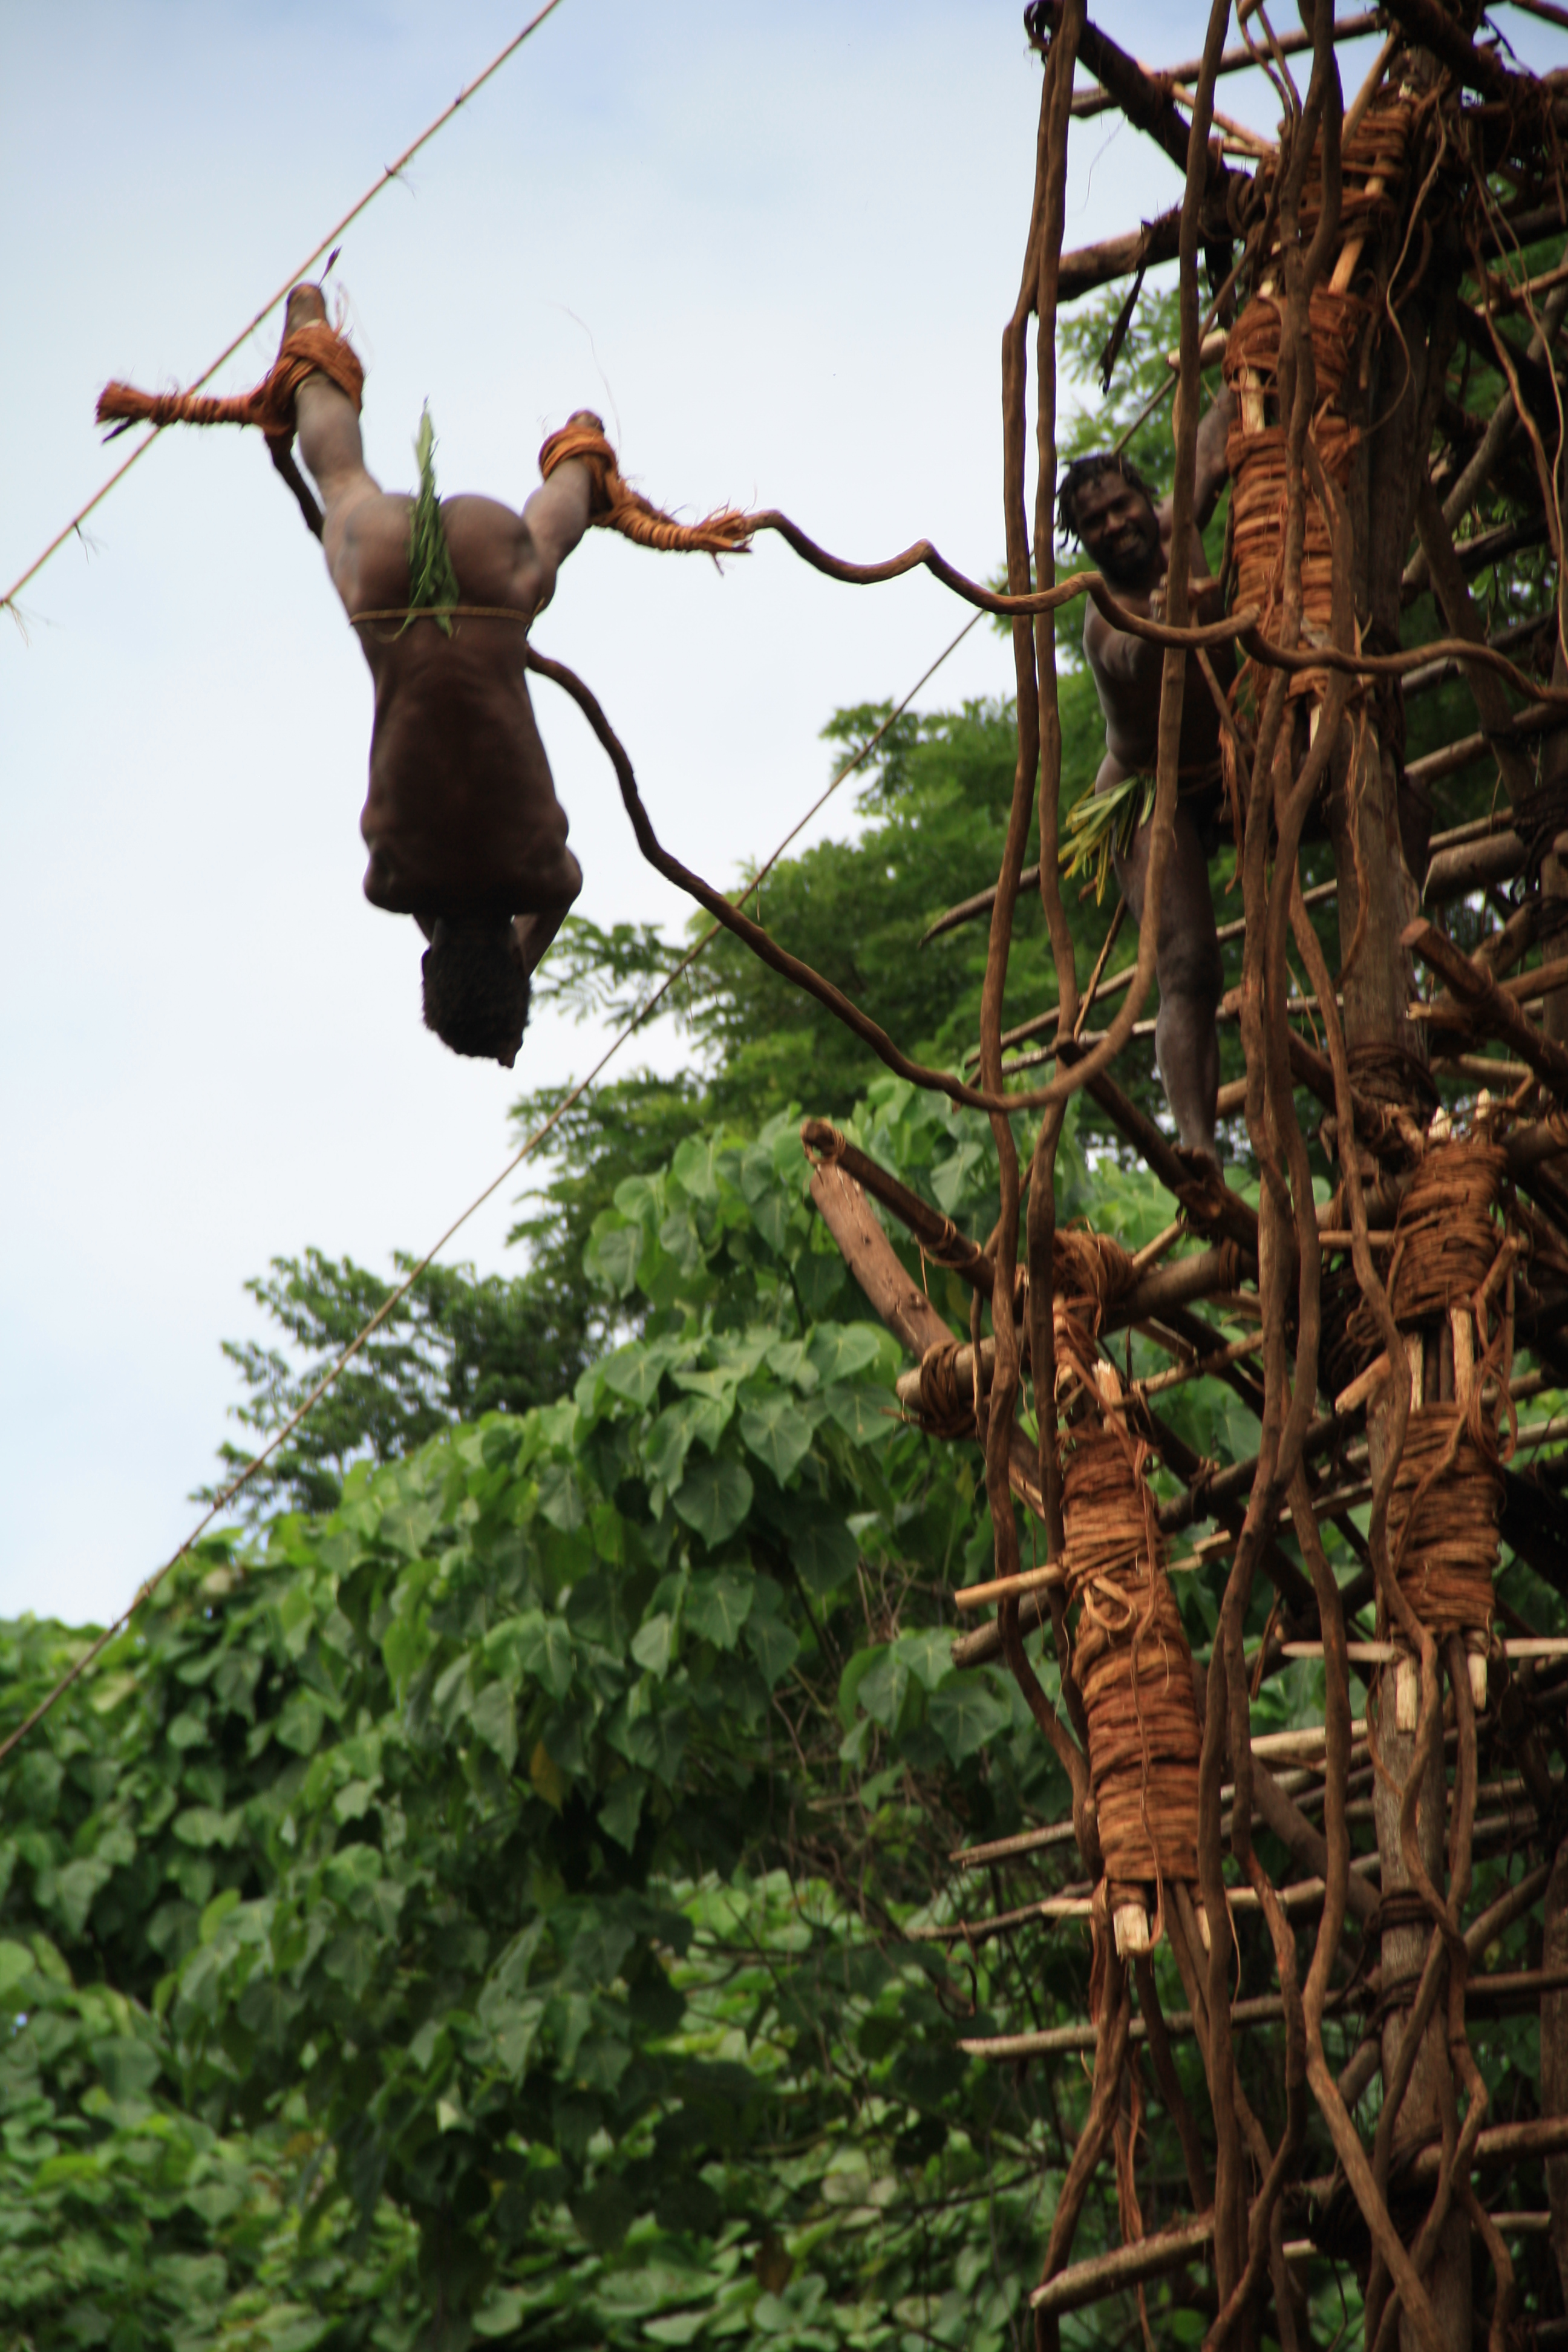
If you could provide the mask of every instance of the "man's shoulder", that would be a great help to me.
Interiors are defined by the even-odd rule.
[[[1092,657],[1094,650],[1131,633],[1120,628],[1114,620],[1103,613],[1091,598],[1086,598],[1086,614],[1083,640],[1086,652]],[[1119,586],[1114,581],[1107,581],[1106,585],[1120,604],[1131,613],[1148,615],[1151,600],[1149,592]]]

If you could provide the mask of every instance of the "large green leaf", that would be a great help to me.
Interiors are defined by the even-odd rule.
[[[629,1853],[635,1844],[647,1786],[647,1776],[634,1769],[623,1773],[612,1782],[609,1793],[600,1807],[598,1819],[605,1831]]]
[[[490,1972],[478,1998],[477,2015],[494,2037],[503,2070],[515,2081],[521,2076],[545,2011],[546,2001],[530,1990],[531,1969],[544,1932],[542,1919],[534,1921],[510,1941]]]
[[[685,1622],[691,1632],[726,1650],[733,1650],[752,1604],[757,1584],[753,1574],[723,1569],[698,1570],[691,1578],[685,1606]]]
[[[231,1847],[242,1834],[244,1827],[243,1814],[237,1811],[224,1812],[211,1806],[203,1805],[185,1809],[176,1815],[173,1824],[174,1833],[183,1843],[196,1848],[217,1847],[225,1849]]]
[[[868,1324],[818,1324],[810,1331],[805,1347],[807,1358],[824,1385],[852,1379],[880,1362],[886,1353],[884,1334]]]
[[[680,1485],[687,1456],[692,1444],[699,1440],[711,1452],[716,1446],[733,1409],[729,1393],[711,1396],[686,1393],[658,1416],[643,1444],[643,1459],[650,1475],[669,1489]]]
[[[801,1642],[784,1614],[778,1589],[770,1580],[757,1579],[754,1588],[752,1604],[742,1629],[742,1640],[770,1688],[776,1686],[800,1653]]]
[[[914,1677],[927,1691],[932,1691],[952,1674],[951,1631],[944,1627],[928,1627],[900,1633],[897,1645],[900,1655]]]
[[[715,1138],[689,1138],[677,1149],[670,1165],[671,1173],[692,1199],[711,1202],[719,1197],[714,1163],[718,1148]]]
[[[571,1632],[562,1616],[534,1609],[505,1620],[489,1633],[483,1644],[485,1657],[513,1690],[525,1680],[536,1681],[552,1698],[563,1698],[571,1685],[574,1669],[574,1654]]]
[[[325,1720],[325,1709],[320,1696],[311,1690],[297,1690],[290,1696],[280,1712],[274,1728],[274,1737],[301,1756],[312,1755],[320,1742]]]
[[[645,1408],[653,1402],[670,1358],[667,1349],[636,1341],[614,1352],[598,1366],[598,1374],[611,1391],[637,1407]]]
[[[811,1448],[816,1419],[787,1393],[776,1393],[742,1412],[740,1420],[741,1433],[749,1450],[766,1465],[782,1486],[787,1482]]]
[[[905,1423],[894,1391],[873,1385],[847,1387],[840,1383],[824,1391],[824,1401],[835,1423],[857,1445],[877,1445],[888,1441]]]
[[[960,1765],[1009,1729],[1013,1714],[1006,1697],[975,1672],[954,1671],[950,1680],[931,1691],[928,1704],[930,1721],[952,1764]]]
[[[637,1276],[646,1240],[641,1226],[616,1219],[606,1219],[594,1233],[585,1254],[585,1265],[614,1297],[627,1297],[636,1286]]]
[[[810,1496],[792,1497],[784,1523],[785,1538],[794,1565],[814,1597],[822,1601],[855,1570],[859,1550],[854,1537],[843,1518]]]
[[[5,2001],[16,1987],[27,1981],[35,1972],[32,1954],[22,1945],[10,1941],[0,1941],[0,2001]]]
[[[516,1759],[518,1742],[517,1705],[513,1692],[504,1681],[497,1681],[488,1685],[474,1702],[468,1717],[476,1735],[495,1750],[509,1771]]]
[[[896,1728],[911,1679],[910,1664],[897,1642],[883,1648],[868,1671],[859,1680],[856,1694],[858,1706],[887,1731]]]
[[[539,1471],[539,1508],[543,1517],[563,1533],[571,1533],[584,1524],[585,1515],[579,1482],[570,1464],[559,1460],[543,1464]]]
[[[688,1473],[672,1497],[676,1511],[712,1549],[721,1544],[739,1528],[752,1507],[753,1485],[744,1467],[725,1456],[714,1456],[700,1462]]]
[[[629,1650],[635,1662],[661,1681],[668,1672],[672,1650],[673,1620],[668,1613],[660,1612],[644,1621],[632,1640]]]
[[[473,2314],[470,2324],[477,2334],[486,2339],[516,2336],[522,2325],[525,2308],[524,2299],[521,2290],[494,2288],[487,2296],[484,2302]]]

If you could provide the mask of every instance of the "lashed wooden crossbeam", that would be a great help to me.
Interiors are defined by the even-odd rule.
[[[1568,1592],[1568,1570],[1563,1563],[1568,1528],[1568,1503],[1515,1473],[1505,1473],[1499,1526],[1503,1539],[1559,1590]],[[1155,1517],[1163,1534],[1175,1534],[1214,1517],[1234,1536],[1258,1469],[1255,1455],[1203,1476],[1167,1446],[1166,1464],[1188,1483],[1185,1492],[1158,1506]],[[972,1669],[992,1662],[1001,1654],[997,1627],[989,1623],[955,1638],[951,1650],[954,1665]],[[1302,1452],[1307,1463],[1343,1444],[1345,1422],[1331,1412],[1317,1418],[1309,1427]],[[1321,1517],[1352,1506],[1363,1488],[1349,1488],[1342,1495],[1315,1497]],[[1360,1438],[1342,1450],[1340,1462],[1346,1470],[1363,1469],[1369,1460],[1366,1441]],[[1044,1601],[1027,1593],[1020,1604],[1020,1621],[1026,1632],[1042,1621]],[[1310,1591],[1302,1580],[1291,1586],[1291,1602],[1310,1604]],[[1289,1529],[1291,1515],[1288,1507],[1280,1513],[1279,1527]],[[1276,1569],[1267,1552],[1260,1564],[1273,1576]],[[1347,1606],[1354,1588],[1346,1588]]]
[[[953,1337],[943,1318],[905,1272],[859,1185],[838,1165],[815,1167],[810,1181],[811,1195],[849,1269],[878,1315],[911,1352],[921,1357],[932,1347],[951,1345]],[[1038,1517],[1044,1516],[1037,1455],[1020,1430],[1014,1429],[1009,1457],[1009,1480],[1013,1492]]]
[[[826,1120],[809,1118],[802,1123],[801,1139],[806,1151],[816,1161],[837,1165],[862,1188],[894,1213],[919,1244],[923,1256],[955,1272],[988,1299],[994,1287],[994,1269],[984,1248],[963,1234],[957,1226],[880,1166]]]
[[[1568,1101],[1568,1051],[1530,1026],[1511,997],[1430,923],[1422,919],[1408,925],[1402,934],[1402,944],[1416,955],[1445,982],[1455,998],[1470,1014],[1476,1025],[1503,1042],[1562,1098]]]
[[[1436,0],[1386,0],[1386,12],[1415,45],[1425,48],[1459,79],[1462,86],[1489,100],[1527,104],[1532,85],[1529,78],[1510,71],[1492,50],[1477,47],[1455,17]]]
[[[1075,1834],[1071,1821],[1063,1821],[952,1851],[948,1859],[956,1869],[985,1869],[1071,1843]],[[1274,1773],[1275,1780],[1304,1810],[1321,1811],[1326,1802],[1326,1784],[1321,1770],[1309,1766],[1284,1769]],[[1353,1796],[1350,1792],[1370,1789],[1375,1773],[1368,1764],[1346,1774],[1342,1793],[1351,1799],[1345,1805],[1345,1821],[1372,1821],[1375,1807],[1370,1796]],[[1510,1803],[1531,1795],[1524,1778],[1514,1776],[1485,1783],[1477,1790],[1477,1803]],[[1226,1782],[1221,1790],[1221,1838],[1231,1835],[1235,1784]],[[1549,1810],[1561,1792],[1561,1782],[1553,1777],[1548,1794]],[[1263,1826],[1264,1817],[1255,1805],[1251,1821],[1254,1828]]]
[[[1058,284],[1058,302],[1067,303],[1081,299],[1102,287],[1177,257],[1179,243],[1180,211],[1173,209],[1144,224],[1138,231],[1062,254]]]
[[[1058,2314],[1079,2309],[1115,2293],[1184,2266],[1204,2254],[1214,2235],[1213,2212],[1065,2269],[1030,2295],[1031,2307],[1039,2313]],[[1472,2162],[1477,2170],[1500,2170],[1520,2163],[1538,2160],[1568,2148],[1568,2116],[1554,2116],[1481,2130],[1477,2137]],[[1444,2159],[1440,2146],[1419,2149],[1401,2176],[1403,2183],[1425,2189],[1437,2179]],[[1333,2175],[1301,2184],[1297,2193],[1313,2203],[1326,2204],[1341,2185]]]
[[[1116,106],[1119,101],[1106,86],[1094,86],[1074,92],[1070,110],[1074,119],[1090,119]],[[1338,45],[1381,30],[1381,18],[1375,11],[1362,11],[1335,21],[1333,38]],[[1157,69],[1142,68],[1155,81],[1193,86],[1201,69],[1202,59],[1192,59],[1174,66]],[[1256,54],[1242,43],[1224,51],[1217,68],[1219,76],[1227,76],[1257,67]],[[1304,32],[1286,29],[1277,37],[1278,53],[1289,58],[1311,47],[1311,37]]]
[[[1542,1969],[1470,1975],[1467,1979],[1467,2000],[1479,2013],[1494,2016],[1512,2014],[1537,2002],[1542,1994],[1568,1989],[1568,1969]],[[1063,2054],[1094,2048],[1095,2028],[1087,2022],[1016,2033],[961,2038],[957,2046],[964,2054],[999,2062]],[[1230,2004],[1230,2021],[1234,2030],[1245,2031],[1282,2021],[1286,2012],[1283,1996],[1275,1994],[1241,1999]],[[1173,2039],[1192,2037],[1199,2030],[1190,2010],[1165,2011],[1163,2022]],[[1359,1999],[1373,2003],[1381,1986],[1380,1972],[1374,1969],[1356,1988]],[[1129,2037],[1135,2042],[1147,2038],[1147,2030],[1142,2019],[1132,2020]]]
[[[1092,1921],[1095,1906],[1086,1884],[1077,1891],[1045,1896],[1007,1912],[935,1924],[909,1926],[902,1931],[911,1942],[976,1944],[1037,1922]],[[1326,1887],[1321,1876],[1288,1882],[1274,1888],[1273,1899],[1286,1911],[1318,1912],[1323,1907]],[[1225,1899],[1229,1914],[1257,1916],[1262,1912],[1262,1900],[1255,1887],[1226,1886]],[[1350,1866],[1352,1876],[1363,1879],[1363,1891],[1370,1899],[1369,1916],[1377,1909],[1376,1893],[1370,1881],[1382,1866],[1377,1853],[1354,1856]]]
[[[1205,2253],[1215,2234],[1212,2210],[1195,2220],[1156,2233],[1065,2269],[1031,2294],[1030,2305],[1037,2313],[1056,2315],[1070,2312],[1180,2267]]]
[[[1178,110],[1172,95],[1173,76],[1150,74],[1091,20],[1085,20],[1079,34],[1079,62],[1098,77],[1101,89],[1132,125],[1152,140],[1184,176],[1188,169],[1189,124]],[[1039,0],[1029,15],[1034,33],[1054,32],[1061,16],[1060,0]],[[1206,183],[1211,189],[1228,174],[1217,157],[1210,156]]]

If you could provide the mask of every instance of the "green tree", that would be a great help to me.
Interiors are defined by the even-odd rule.
[[[384,1463],[405,1457],[444,1426],[492,1411],[521,1412],[560,1393],[576,1377],[599,1338],[581,1286],[537,1271],[511,1279],[476,1276],[471,1266],[435,1264],[395,1307],[349,1368],[243,1492],[239,1508],[253,1522],[283,1507],[320,1513],[336,1507],[349,1469],[359,1461]],[[354,1264],[308,1248],[302,1258],[275,1258],[269,1274],[245,1286],[289,1342],[291,1353],[254,1341],[223,1343],[248,1391],[233,1416],[260,1444],[292,1419],[330,1367],[399,1286]],[[226,1484],[249,1459],[253,1448],[227,1443],[221,1449]],[[394,1262],[404,1276],[415,1261],[400,1252]],[[193,1499],[211,1500],[213,1486]]]

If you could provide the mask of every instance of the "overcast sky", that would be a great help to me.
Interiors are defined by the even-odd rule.
[[[0,1014],[8,1096],[0,1294],[0,1614],[112,1615],[184,1532],[237,1390],[218,1342],[260,1329],[243,1281],[311,1243],[384,1270],[395,1247],[423,1248],[505,1160],[516,1088],[582,1073],[603,1039],[542,1012],[514,1076],[448,1055],[420,1026],[417,934],[360,895],[370,681],[321,565],[255,433],[171,431],[25,593],[26,636],[0,615],[0,770],[7,899]],[[1015,299],[1030,194],[1039,79],[1015,0],[799,0],[791,7],[569,0],[348,233],[335,274],[366,371],[368,462],[389,487],[407,487],[421,402],[431,403],[441,488],[526,498],[541,438],[579,404],[601,408],[627,472],[667,505],[778,504],[836,551],[865,561],[928,535],[971,574],[1000,561],[998,336]],[[107,377],[164,388],[195,377],[366,185],[524,20],[521,6],[313,3],[0,5],[0,189],[6,222],[1,592],[110,470],[91,414]],[[819,730],[837,705],[903,694],[965,617],[926,577],[859,592],[825,583],[773,541],[724,570],[593,534],[569,564],[536,641],[589,679],[625,740],[666,843],[722,886],[775,845],[830,772]],[[574,712],[541,686],[536,704],[595,920],[684,920],[685,904],[640,862],[605,766]],[[1109,115],[1074,131],[1068,244],[1121,232],[1175,199],[1178,176],[1149,144]],[[1156,64],[1196,53],[1206,11],[1118,0],[1117,37]],[[1007,648],[981,628],[921,698],[927,709],[1009,689]],[[501,1268],[521,1178],[474,1220],[452,1254]],[[216,390],[255,383],[277,349],[275,315],[224,370]],[[1267,125],[1273,108],[1233,80],[1225,106]]]

